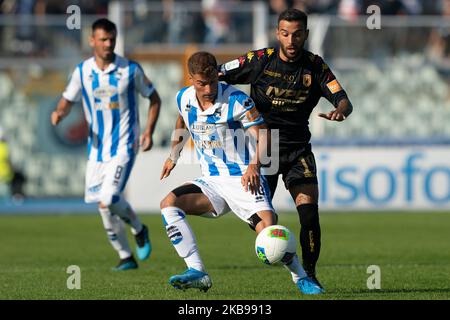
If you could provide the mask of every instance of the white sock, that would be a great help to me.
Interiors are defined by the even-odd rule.
[[[298,257],[296,253],[290,264],[285,264],[284,267],[290,271],[292,276],[292,281],[293,279],[294,283],[297,283],[298,280],[307,276],[306,273],[300,263]]]
[[[109,208],[98,208],[106,231],[110,242],[113,248],[118,252],[120,259],[124,259],[130,257],[132,253],[129,247],[125,228],[123,223],[120,218],[116,216],[111,214]]]
[[[205,272],[205,268],[200,256],[200,255],[197,249],[196,251],[192,253],[184,259],[186,264],[189,268],[193,268],[200,271]]]
[[[185,212],[177,207],[166,207],[161,210],[163,220],[167,234],[179,256],[184,259],[187,266],[195,269],[204,272],[205,268],[198,251],[195,236],[190,226],[185,218]]]
[[[126,223],[131,226],[131,231],[134,236],[141,231],[143,226],[140,220],[131,207],[131,205],[121,196],[119,201],[110,205],[109,207],[112,213],[118,216]]]

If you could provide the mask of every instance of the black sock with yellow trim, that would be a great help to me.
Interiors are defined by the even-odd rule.
[[[302,250],[303,266],[308,276],[315,276],[315,268],[319,257],[321,246],[321,231],[319,221],[318,204],[302,204],[296,207],[299,215],[301,227],[300,234],[300,242]]]

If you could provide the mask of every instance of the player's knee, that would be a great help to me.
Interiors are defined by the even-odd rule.
[[[271,212],[266,212],[257,214],[257,213],[253,214],[249,219],[249,226],[250,228],[258,233],[263,229],[271,225],[272,225],[276,224],[278,220],[278,216],[275,212],[269,211]]]
[[[117,195],[114,195],[112,198],[111,204],[109,206],[109,210],[110,208],[111,212],[116,213],[120,215],[124,212],[129,208],[128,202],[121,196]]]
[[[202,193],[202,192],[201,188],[194,184],[184,184],[172,190],[160,203],[160,207],[161,209],[172,206],[175,207],[179,207],[184,208],[187,200],[182,197],[184,195],[191,194],[195,194]]]
[[[171,191],[167,196],[162,199],[160,203],[160,208],[163,209],[168,207],[172,207],[176,206],[176,202],[177,198]]]
[[[296,207],[299,215],[300,221],[301,226],[308,228],[316,226],[319,224],[318,204],[302,204]]]
[[[101,195],[99,203],[100,207],[106,208],[111,206],[111,205],[116,203],[120,201],[120,196],[112,194],[103,194],[105,195]]]

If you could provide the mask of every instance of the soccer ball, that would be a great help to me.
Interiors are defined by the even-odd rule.
[[[265,228],[258,234],[255,243],[255,249],[257,257],[263,262],[270,265],[277,264],[284,264],[290,261],[296,253],[296,241],[292,232],[287,228],[281,225],[273,225]]]

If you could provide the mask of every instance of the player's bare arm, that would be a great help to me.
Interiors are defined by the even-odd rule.
[[[52,112],[51,117],[51,122],[53,126],[55,126],[70,113],[71,108],[73,104],[74,103],[68,100],[66,100],[63,96],[58,103],[56,109]]]
[[[147,151],[151,149],[153,145],[152,137],[159,114],[160,111],[161,101],[160,97],[156,90],[155,90],[150,97],[150,104],[148,113],[147,124],[145,129],[140,138],[140,144],[143,151]]]
[[[344,98],[345,99],[340,100],[336,109],[331,111],[327,113],[319,113],[318,116],[326,119],[332,121],[336,121],[340,122],[344,120],[352,113],[353,109],[352,105],[348,99]]]
[[[179,115],[176,122],[175,131],[176,136],[172,139],[171,150],[170,154],[168,158],[164,163],[160,179],[161,180],[169,176],[171,172],[174,168],[182,150],[184,146],[188,139],[187,139],[186,135],[181,134],[182,131],[187,132],[185,124],[183,118]]]
[[[270,143],[270,139],[269,132],[265,124],[258,125],[252,126],[246,130],[257,142],[256,147],[255,158],[251,160],[248,166],[247,170],[241,179],[242,184],[246,192],[250,189],[252,194],[256,194],[260,186],[260,170],[261,164],[260,160],[263,156],[267,154],[267,147]]]

